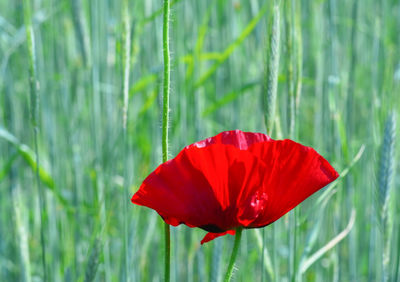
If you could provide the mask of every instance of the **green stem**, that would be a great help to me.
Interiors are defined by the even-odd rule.
[[[163,96],[163,110],[162,133],[162,159],[165,163],[168,159],[168,133],[169,111],[169,101],[170,79],[170,62],[169,39],[169,16],[170,10],[169,12],[170,7],[169,0],[164,0],[164,6],[163,29],[163,45],[164,67],[164,73]]]
[[[168,159],[168,135],[169,113],[169,102],[170,80],[170,61],[169,38],[169,26],[170,4],[170,0],[164,0],[163,11],[163,46],[164,68],[163,100],[162,141],[162,159],[165,163]],[[170,281],[170,229],[169,225],[165,222],[165,281]]]
[[[170,281],[170,226],[166,223],[164,224],[165,238],[165,281]]]
[[[234,264],[235,262],[239,247],[242,233],[242,228],[238,228],[236,231],[236,233],[234,245],[232,251],[230,260],[227,271],[225,275],[224,282],[229,282],[231,279],[233,271]]]
[[[39,123],[39,82],[37,78],[36,65],[36,61],[35,40],[32,22],[30,0],[25,0],[23,3],[23,10],[26,32],[26,36],[29,58],[29,75],[30,97],[31,119],[31,123],[33,128],[34,140],[34,149],[36,166],[35,173],[39,197],[40,229],[40,240],[42,255],[43,281],[48,281],[47,272],[46,247],[45,231],[46,215],[46,208],[45,193],[41,184],[39,173],[40,166],[39,159],[38,143]]]

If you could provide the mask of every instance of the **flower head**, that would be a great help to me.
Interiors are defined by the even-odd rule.
[[[139,189],[132,198],[133,203],[151,208],[157,211],[167,224],[176,226],[182,223],[190,227],[198,227],[210,232],[202,239],[202,244],[224,234],[234,234],[237,227],[258,228],[271,224],[295,207],[312,194],[336,179],[339,175],[327,161],[313,149],[290,140],[273,140],[269,136],[259,133],[243,132],[239,130],[223,132],[213,137],[195,143],[186,147],[174,158],[162,164],[145,179]]]

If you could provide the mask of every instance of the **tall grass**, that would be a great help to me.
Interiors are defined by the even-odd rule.
[[[277,93],[278,89],[278,77],[279,71],[280,47],[280,9],[278,4],[276,4],[273,11],[273,21],[268,51],[268,58],[266,76],[265,81],[264,100],[264,104],[265,110],[264,117],[267,130],[267,134],[271,135],[275,121]]]
[[[378,190],[378,203],[382,237],[382,261],[383,265],[382,274],[382,281],[387,281],[393,276],[389,274],[390,253],[391,249],[393,226],[393,213],[391,205],[392,195],[392,187],[394,168],[394,146],[396,134],[395,135],[396,127],[396,117],[393,111],[388,117],[385,126],[384,136],[382,145],[378,178],[379,183]]]
[[[46,203],[44,191],[39,176],[39,169],[40,165],[39,160],[38,140],[39,130],[39,84],[37,72],[36,59],[35,37],[32,22],[31,9],[30,0],[25,0],[23,3],[23,11],[26,34],[26,39],[28,50],[28,55],[29,81],[30,103],[30,114],[31,124],[33,131],[33,135],[35,158],[36,167],[35,171],[39,202],[40,226],[40,242],[42,254],[42,269],[43,281],[47,281],[48,277],[47,269],[46,250],[46,240],[45,236],[46,230]],[[18,212],[17,215],[17,220],[18,218]]]
[[[122,53],[123,55],[122,59],[123,71],[122,87],[123,97],[122,124],[123,131],[125,152],[129,151],[127,136],[127,125],[128,115],[129,97],[130,77],[131,55],[131,28],[129,12],[129,5],[127,0],[122,2],[122,12],[121,10],[123,21],[123,49]],[[123,211],[124,222],[123,241],[124,249],[123,247],[124,259],[124,277],[125,281],[130,281],[129,266],[130,259],[128,247],[128,240],[129,236],[128,229],[128,209],[127,205],[129,197],[129,188],[128,177],[129,173],[128,168],[129,168],[128,159],[124,154],[124,188],[124,193],[122,193]]]
[[[212,0],[140,1],[25,0],[0,2],[0,281],[164,281],[164,224],[154,211],[129,204],[129,200],[146,176],[162,162],[175,155],[186,145],[224,130],[235,129],[268,133],[274,138],[290,138],[313,147],[338,169],[341,175],[338,180],[303,203],[292,213],[262,230],[244,230],[232,278],[238,281],[398,281],[400,274],[400,250],[399,165],[399,145],[394,114],[400,112],[400,45],[400,3],[396,1],[305,1],[244,1]],[[229,235],[200,246],[203,230],[171,226],[170,281],[222,281],[234,241]]]

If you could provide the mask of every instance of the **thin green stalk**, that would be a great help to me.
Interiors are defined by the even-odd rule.
[[[169,38],[169,28],[170,6],[170,0],[164,0],[163,11],[163,46],[164,68],[163,98],[162,140],[162,161],[165,162],[168,160],[168,135],[169,113],[170,70],[170,61]],[[170,281],[170,227],[166,222],[164,231],[165,233],[165,281]]]
[[[225,275],[224,282],[228,282],[231,280],[233,272],[234,265],[238,251],[240,243],[242,232],[243,229],[242,228],[238,228],[237,230],[236,228],[236,232],[234,244],[231,255],[230,261],[228,266],[227,271]]]
[[[129,15],[128,10],[129,8],[127,0],[124,0],[122,5],[123,13],[123,27],[124,25],[123,34],[124,45],[123,54],[123,111],[123,127],[124,133],[126,133],[127,119],[128,114],[129,92],[129,75],[130,71],[131,37],[130,38],[131,29]]]
[[[298,127],[297,125],[301,95],[302,88],[303,58],[302,34],[301,19],[301,2],[292,0],[292,4],[296,10],[295,17],[295,25],[294,30],[295,38],[294,36],[296,47],[296,88],[295,93],[296,97],[295,108],[295,128],[294,132],[296,138],[298,134]]]
[[[123,201],[123,239],[124,277],[125,281],[129,281],[128,272],[129,266],[128,237],[128,209],[127,202],[129,198],[128,174],[128,152],[129,148],[128,144],[127,133],[128,106],[129,102],[129,79],[130,69],[131,39],[130,35],[131,33],[131,29],[129,15],[129,8],[128,1],[124,0],[122,5],[123,23],[123,85],[122,84],[123,92],[123,112],[122,125],[123,129],[124,141],[124,174],[123,187],[124,189],[122,203]]]
[[[169,38],[169,21],[170,5],[169,0],[164,0],[164,5],[163,28],[163,46],[164,68],[164,72],[163,95],[163,113],[162,118],[163,116],[162,127],[162,158],[163,162],[168,161],[168,133],[169,111],[169,105],[170,83],[170,61]]]
[[[276,108],[276,104],[278,84],[278,79],[280,51],[280,16],[279,5],[275,5],[274,10],[273,17],[273,21],[272,32],[270,40],[269,55],[267,68],[267,72],[265,81],[266,85],[265,84],[266,93],[263,93],[263,98],[265,111],[264,112],[265,123],[267,130],[267,134],[271,135],[275,118]]]
[[[165,275],[164,279],[166,282],[170,281],[170,228],[169,224],[165,223],[164,225],[164,229],[165,247],[165,257],[164,255],[165,261]]]
[[[143,25],[153,22],[155,19],[163,13],[163,8],[159,8],[161,9],[157,10],[154,12],[149,16],[143,19],[141,23]],[[171,2],[170,7],[171,7],[183,0],[175,0]]]
[[[284,1],[285,16],[286,42],[287,66],[286,72],[287,74],[287,84],[289,97],[288,102],[287,108],[288,112],[288,121],[287,123],[288,127],[287,131],[291,139],[294,137],[295,121],[295,91],[294,68],[294,48],[293,44],[294,30],[294,20],[293,5],[292,1]]]
[[[393,225],[393,212],[390,206],[390,202],[393,183],[394,167],[395,143],[396,121],[396,117],[394,112],[389,114],[389,115],[385,124],[385,129],[381,153],[381,158],[380,162],[378,184],[379,184],[378,191],[379,208],[382,232],[382,281],[388,281],[389,279],[390,254],[391,250],[390,248]]]
[[[36,162],[36,181],[38,189],[40,218],[40,238],[42,254],[42,261],[43,281],[47,281],[46,255],[45,234],[45,213],[46,209],[45,196],[41,183],[39,173],[40,164],[39,164],[38,141],[38,136],[39,128],[38,124],[39,104],[39,83],[37,79],[36,62],[35,40],[34,35],[31,16],[31,9],[29,0],[24,0],[23,5],[24,19],[26,30],[26,35],[29,58],[29,75],[31,118],[31,123],[33,128],[34,138],[34,147]]]

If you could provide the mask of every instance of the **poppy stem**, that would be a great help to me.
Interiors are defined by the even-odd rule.
[[[170,225],[169,225],[165,223],[164,227],[165,227],[165,267],[165,281],[170,281]]]
[[[169,0],[164,0],[164,6],[163,29],[163,46],[164,68],[163,96],[163,103],[162,126],[162,159],[165,163],[168,159],[168,135],[169,113],[169,105],[170,83],[170,62],[169,39],[169,19],[170,7]]]
[[[230,260],[227,271],[225,275],[224,282],[229,282],[231,279],[233,272],[234,265],[238,251],[240,243],[242,232],[243,229],[241,228],[237,228],[236,231],[235,239],[234,244],[232,251]]]
[[[162,126],[162,157],[164,163],[168,160],[168,135],[169,113],[169,105],[170,83],[170,61],[169,38],[169,28],[170,6],[170,0],[164,0],[163,9],[163,48],[164,70],[163,97],[163,103]],[[166,222],[164,227],[165,237],[165,281],[168,282],[170,281],[170,228]]]

